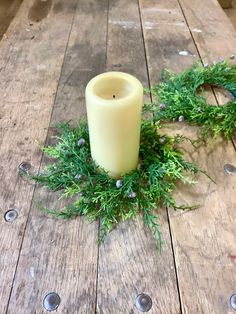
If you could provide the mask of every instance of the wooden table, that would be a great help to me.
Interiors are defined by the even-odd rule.
[[[46,294],[52,291],[56,292],[62,297],[57,313],[133,314],[138,312],[134,304],[138,293],[147,293],[152,299],[153,305],[149,313],[227,314],[236,312],[230,306],[229,298],[236,292],[236,204],[235,196],[236,175],[227,175],[223,169],[225,163],[236,164],[235,142],[219,140],[197,150],[190,149],[186,144],[186,155],[206,170],[217,183],[216,185],[203,176],[198,176],[199,184],[193,187],[179,186],[176,195],[179,202],[195,204],[200,202],[201,206],[198,210],[184,213],[162,208],[159,212],[164,243],[162,255],[157,254],[155,241],[144,227],[141,219],[122,224],[107,237],[104,245],[97,246],[99,227],[97,222],[90,224],[82,218],[66,221],[45,216],[36,206],[34,200],[40,200],[49,207],[60,206],[54,194],[30,184],[18,175],[18,165],[24,161],[30,162],[37,171],[47,161],[38,147],[37,142],[44,144],[50,137],[57,122],[72,119],[73,123],[85,114],[84,93],[87,82],[98,73],[110,70],[124,71],[134,75],[147,87],[159,81],[161,70],[165,68],[176,71],[181,71],[200,58],[207,63],[236,53],[236,32],[216,0],[44,0],[24,0],[0,44],[0,89],[1,93],[0,116],[0,177],[0,211],[1,215],[0,244],[0,269],[1,273],[0,288],[0,313],[23,314],[44,313],[43,300]],[[171,125],[172,131],[176,130],[193,137],[197,130],[184,124]],[[12,223],[4,221],[4,213],[13,207],[19,215]],[[208,97],[216,104],[221,104],[223,100],[222,94],[216,91]]]

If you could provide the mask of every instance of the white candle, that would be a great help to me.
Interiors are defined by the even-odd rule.
[[[111,177],[117,178],[134,170],[137,166],[138,161],[140,137],[141,115],[143,96],[143,88],[139,80],[128,74],[120,72],[107,72],[94,77],[88,84],[86,88],[86,102],[90,141],[91,154],[93,159],[97,165],[107,171]]]

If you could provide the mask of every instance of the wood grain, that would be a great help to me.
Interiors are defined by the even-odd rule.
[[[62,70],[63,72],[58,89],[55,105],[56,110],[53,111],[52,120],[53,124],[58,124],[62,119],[71,120],[71,124],[77,124],[81,117],[86,115],[85,104],[85,88],[88,82],[92,77],[105,71],[106,57],[106,45],[107,23],[107,13],[108,1],[106,0],[99,1],[99,3],[92,1],[80,0],[76,16],[75,17],[74,26],[71,33],[70,40],[66,54],[65,62]]]
[[[1,164],[0,197],[1,219],[0,237],[2,240],[0,246],[1,255],[0,262],[1,277],[0,290],[1,303],[0,312],[5,314],[12,285],[20,249],[32,198],[34,186],[27,183],[18,176],[18,165],[23,161],[30,161],[37,170],[39,166],[42,154],[37,147],[36,140],[44,141],[46,136],[46,130],[48,126],[54,98],[54,94],[56,90],[72,18],[72,14],[52,15],[40,23],[29,26],[28,13],[33,4],[32,0],[25,0],[21,6],[7,33],[7,37],[0,42],[0,91],[1,95],[0,110],[1,123],[0,128],[0,139],[1,147],[0,156]],[[18,211],[18,218],[11,224],[5,222],[3,217],[5,212],[12,207]],[[56,38],[60,35],[60,41],[52,42],[51,38]]]
[[[179,0],[182,9],[188,24],[190,30],[195,42],[197,48],[201,55],[202,59],[208,62],[216,61],[222,58],[229,58],[232,54],[236,54],[236,47],[235,43],[236,39],[236,31],[223,10],[220,6],[217,0],[210,0],[206,2],[199,0],[194,0],[190,2],[186,0]]]
[[[236,176],[224,174],[223,167],[226,163],[235,164],[235,151],[231,143],[219,140],[197,150],[186,144],[183,147],[189,160],[194,161],[207,171],[215,181],[216,185],[203,176],[197,176],[198,183],[195,187],[178,186],[176,197],[179,203],[202,205],[198,210],[185,213],[160,210],[160,223],[164,244],[162,255],[158,255],[155,242],[144,227],[141,219],[122,224],[107,237],[105,243],[97,250],[98,223],[90,224],[83,219],[64,221],[44,216],[32,201],[34,186],[17,175],[17,168],[20,162],[29,160],[38,171],[42,156],[35,141],[42,143],[56,131],[53,127],[58,121],[71,119],[73,125],[85,114],[84,99],[84,89],[90,78],[106,70],[126,71],[138,77],[146,87],[149,82],[149,72],[151,85],[159,81],[161,70],[167,68],[178,72],[191,65],[200,55],[205,62],[235,54],[235,33],[215,0],[204,2],[200,0],[180,0],[181,7],[177,0],[140,0],[141,15],[145,43],[142,39],[138,2],[121,0],[51,0],[45,4],[35,0],[25,0],[7,32],[7,37],[0,42],[0,148],[0,186],[1,244],[0,269],[1,273],[0,294],[1,300],[0,313],[46,313],[42,306],[43,298],[48,292],[55,291],[60,295],[62,301],[56,313],[130,313],[139,313],[134,305],[135,297],[142,292],[149,294],[153,301],[152,313],[220,314],[233,312],[229,305],[229,299],[235,288],[236,222],[234,192],[236,184]],[[33,198],[51,208],[63,205],[54,194],[37,187]],[[196,136],[197,128],[192,128],[184,124],[176,123],[169,126],[168,133],[181,133],[191,137]],[[11,224],[4,221],[4,212],[13,207],[18,211],[18,218]],[[223,96],[217,94],[217,101],[222,104]],[[174,248],[175,262],[173,258],[170,230]],[[148,69],[146,63],[144,45],[147,53]],[[43,158],[43,165],[49,160]],[[109,1],[109,21],[107,19]],[[63,61],[67,42],[68,47]],[[51,127],[48,134],[49,122]]]
[[[59,294],[62,301],[56,313],[86,313],[90,314],[95,312],[97,275],[98,233],[98,223],[91,224],[81,218],[74,219],[69,221],[47,217],[33,204],[27,226],[11,297],[8,313],[15,313],[17,308],[19,313],[47,313],[43,308],[43,299],[47,293],[53,291]],[[72,10],[75,14],[58,88],[50,126],[53,126],[60,121],[67,121],[72,117],[74,125],[77,121],[84,113],[84,90],[89,79],[100,72],[105,70],[106,40],[107,10],[107,1],[90,1],[82,0],[77,3],[77,9]],[[34,200],[39,201],[44,205],[50,208],[63,207],[66,203],[57,201],[59,195],[46,191],[41,188],[37,188],[34,195]],[[55,135],[55,128],[50,128],[48,138],[49,142],[51,135]],[[44,157],[42,167],[49,161]],[[67,5],[65,0],[62,5]]]
[[[97,313],[102,314],[135,313],[139,313],[135,306],[135,299],[139,293],[146,293],[152,298],[153,304],[152,308],[149,313],[179,313],[180,307],[178,300],[178,296],[175,271],[170,239],[169,229],[166,212],[160,209],[160,227],[162,232],[164,243],[162,255],[160,256],[157,251],[156,242],[152,237],[149,231],[145,229],[141,218],[134,222],[132,221],[119,225],[106,239],[104,244],[100,246],[99,253],[98,280],[97,299]],[[148,80],[142,33],[140,22],[139,9],[137,1],[114,0],[109,2],[109,23],[108,27],[107,70],[116,70],[128,72],[140,79],[144,86],[148,86]],[[175,302],[170,302],[170,300],[175,300]]]
[[[0,3],[0,22],[1,20],[0,29],[0,41],[3,36],[6,38],[7,38],[7,36],[6,31],[20,6],[22,2],[22,0],[2,0]]]
[[[221,139],[196,150],[187,145],[183,146],[189,159],[195,162],[208,172],[211,177],[216,181],[216,185],[203,176],[197,177],[199,183],[194,187],[179,186],[176,196],[180,204],[198,204],[202,206],[197,210],[186,213],[174,212],[169,209],[169,214],[178,279],[183,313],[231,313],[232,311],[229,306],[229,298],[234,292],[235,275],[233,271],[235,261],[229,257],[236,251],[235,240],[236,235],[234,226],[235,220],[235,201],[232,195],[236,182],[236,177],[224,173],[223,168],[225,163],[233,163],[235,159],[235,152],[231,142],[225,142]],[[141,1],[143,21],[153,22],[152,28],[146,27],[144,31],[147,48],[151,83],[154,84],[159,78],[155,71],[157,67],[161,68],[167,64],[170,70],[181,71],[193,62],[192,56],[198,58],[198,53],[192,41],[188,26],[181,17],[181,9],[175,1],[170,2],[162,1],[158,3],[154,1]],[[170,125],[169,133],[182,133],[190,137],[196,136],[197,129],[179,123]],[[205,2],[198,2],[198,9],[193,6],[192,14],[196,17],[196,11],[204,17]],[[180,49],[188,52],[187,56],[182,56],[178,53]],[[220,45],[218,44],[216,52],[212,46],[212,54],[220,52]],[[214,7],[212,7],[209,17],[214,16]],[[166,41],[177,45],[162,45]],[[157,58],[160,54],[159,50],[163,51],[162,56]],[[191,27],[198,27],[198,25],[191,25]],[[187,6],[192,8],[192,3]],[[188,23],[190,19],[186,16]],[[159,45],[155,45],[158,41]]]

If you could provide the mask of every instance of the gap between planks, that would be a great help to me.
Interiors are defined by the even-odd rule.
[[[82,218],[75,220],[70,223],[59,219],[55,221],[39,213],[35,206],[31,211],[30,224],[27,228],[27,235],[23,244],[23,249],[14,288],[15,293],[25,280],[28,293],[31,289],[31,296],[21,296],[17,299],[13,293],[11,307],[14,314],[14,302],[21,305],[22,311],[42,307],[42,300],[47,289],[56,289],[62,296],[62,301],[58,311],[64,311],[70,309],[71,313],[76,313],[83,310],[92,313],[95,307],[95,293],[97,258],[97,236],[98,228],[97,224],[86,224]],[[55,101],[51,117],[51,123],[56,124],[62,120],[68,120],[68,116],[73,119],[78,118],[84,113],[83,105],[79,108],[78,101],[84,94],[84,84],[93,76],[104,69],[103,60],[105,47],[102,30],[100,38],[95,37],[95,31],[98,26],[105,29],[103,21],[106,13],[102,12],[105,6],[106,0],[99,4],[95,1],[88,3],[82,0],[78,4],[69,40],[69,46],[64,56],[64,63]],[[56,202],[57,196],[36,189],[35,196],[48,203],[51,208]],[[37,275],[31,282],[26,278],[25,269],[32,265],[36,267]],[[43,233],[47,238],[59,236],[57,245],[52,247],[41,238],[39,233]],[[29,255],[35,255],[33,260],[24,258],[27,250]],[[84,36],[89,28],[89,34],[93,46],[89,45],[88,36]],[[89,50],[95,51],[98,55],[88,55]],[[32,227],[39,231],[34,235],[31,230]],[[49,140],[50,131],[54,131],[50,127],[47,140]],[[67,231],[68,225],[74,229]],[[83,25],[78,33],[78,28],[82,23]],[[89,9],[92,3],[93,12]],[[55,252],[48,254],[51,249]],[[50,233],[51,227],[55,230]],[[34,251],[35,246],[39,252]],[[35,261],[38,257],[39,263]],[[71,285],[74,291],[70,290]]]
[[[17,172],[18,166],[28,152],[27,158],[31,160],[37,169],[39,164],[41,155],[35,147],[33,140],[38,137],[42,141],[46,136],[47,119],[50,113],[53,102],[53,97],[51,93],[56,89],[57,80],[60,74],[58,68],[63,60],[64,45],[69,27],[71,18],[70,14],[62,16],[66,26],[60,29],[60,22],[61,16],[55,19],[55,15],[51,17],[51,21],[59,31],[61,35],[61,43],[53,46],[49,42],[48,51],[52,54],[57,52],[57,58],[51,58],[50,54],[47,59],[42,57],[44,52],[40,43],[40,34],[45,39],[55,36],[55,28],[49,26],[47,22],[42,23],[40,27],[36,23],[31,30],[31,34],[25,30],[25,25],[28,21],[27,13],[34,1],[29,0],[25,0],[22,4],[15,18],[8,29],[8,36],[0,43],[1,47],[0,53],[1,73],[2,79],[0,87],[2,92],[1,105],[3,112],[1,123],[1,160],[3,164],[1,173],[2,177],[1,182],[1,209],[6,211],[13,207],[17,209],[19,215],[17,220],[12,224],[8,224],[2,219],[1,223],[2,225],[1,231],[2,241],[1,246],[2,252],[1,265],[3,274],[0,292],[2,301],[0,307],[2,313],[6,311],[13,281],[17,270],[16,265],[19,260],[19,249],[21,249],[23,241],[22,232],[25,228],[25,224],[28,218],[34,189],[32,186],[21,180]],[[40,68],[41,71],[35,71],[34,64],[40,64],[44,58],[45,64],[45,68]],[[35,119],[34,126],[31,119],[41,112],[40,119]],[[45,81],[40,80],[41,85],[35,83],[38,79],[42,79],[39,73],[44,77]],[[48,80],[51,84],[51,89],[44,83]],[[40,98],[43,93],[44,99],[44,104]],[[36,35],[32,42],[32,34]],[[25,97],[28,101],[21,101]],[[48,71],[50,64],[52,69]],[[34,96],[38,93],[38,97]],[[47,106],[43,106],[46,102]],[[30,80],[29,73],[31,74]]]
[[[146,36],[146,43],[147,41],[149,52],[148,50],[149,55],[149,59],[156,61],[156,67],[157,70],[158,66],[162,66],[163,64],[164,63],[160,64],[160,60],[157,61],[154,59],[156,56],[156,54],[153,54],[153,52],[160,51],[158,47],[158,50],[154,45],[151,40],[153,40],[152,36],[153,36],[154,32],[152,32],[150,36],[150,37],[147,38],[147,33]],[[174,54],[174,51],[176,54],[177,47],[174,47],[173,52],[170,47],[169,51],[171,55],[170,58],[172,57],[172,63],[167,67],[173,70],[173,66],[175,71],[185,67],[189,64],[189,67],[191,64],[188,63],[191,61],[189,60],[184,61],[183,59],[178,59],[180,60],[180,68],[174,64],[173,63],[173,59],[174,61],[177,59]],[[195,302],[191,301],[191,297],[189,296],[188,295],[189,299],[185,300],[187,304],[182,304],[182,308],[184,306],[185,311],[187,308],[188,310],[188,306],[192,308],[195,306],[197,306],[196,301]],[[194,42],[192,39],[192,45],[189,44],[189,42],[188,40],[185,44],[185,41],[182,42],[184,43],[180,43],[180,46],[183,46],[183,44],[189,45],[190,51],[192,51],[194,50],[192,46],[197,44],[196,43],[194,39]],[[141,2],[144,7],[145,5],[145,10],[150,4],[150,9],[152,9],[152,3],[154,8],[155,4],[157,8],[158,6],[159,5],[153,2],[155,1],[151,1],[149,2],[151,3],[147,4],[142,1]],[[154,82],[156,82],[156,76],[157,76],[156,72],[152,71],[153,70],[151,66],[150,64],[149,66],[151,70],[152,80],[153,83],[153,77],[155,80]],[[166,38],[164,37],[158,37],[163,34],[160,32],[166,32],[162,29],[161,31],[161,27],[159,29],[159,34],[157,29],[156,31],[157,33],[157,37],[161,39]],[[199,306],[198,310],[202,309],[201,305],[202,307],[207,306],[207,304],[206,300],[204,300],[203,301],[203,305],[199,304]],[[183,283],[179,282],[181,283],[181,289],[182,293],[186,294],[189,293],[184,290],[183,292]],[[216,305],[215,309],[217,312],[217,306],[223,306],[220,302]],[[179,261],[177,257],[177,263],[179,267],[182,266],[178,263],[180,262],[181,264],[181,258]],[[181,38],[184,40],[186,39],[186,36],[180,36],[179,40],[181,40]],[[178,243],[172,242],[176,245],[175,249],[179,250],[178,249]],[[169,63],[169,59],[167,61],[165,58],[161,61],[164,62],[165,62]],[[220,197],[220,196],[222,192],[220,189],[217,195]],[[180,35],[180,30],[176,31],[176,35]],[[186,280],[193,279],[191,274],[188,279],[187,277]],[[199,291],[196,291],[196,298],[199,294],[200,295]],[[203,279],[202,283],[200,279],[200,284],[204,284],[204,280]],[[161,2],[160,7],[164,4],[164,0],[163,3]],[[179,281],[179,277],[181,277],[178,273],[178,283]],[[193,246],[195,242],[196,245],[198,243],[194,241],[193,241]],[[166,31],[168,35],[168,28],[166,28]],[[184,218],[182,222],[183,224],[183,228],[184,226]],[[181,274],[183,280],[183,271]],[[185,276],[187,276],[189,274],[186,272]],[[173,224],[173,216],[171,219]],[[175,230],[173,225],[172,227],[174,231]],[[212,199],[212,204],[214,204],[214,202]],[[172,240],[173,242],[173,233],[172,235]],[[175,5],[175,9],[177,13],[176,7]],[[172,21],[170,17],[170,22],[172,22]],[[161,45],[162,43],[163,42],[158,43]],[[175,256],[175,262],[176,260],[176,254]],[[178,231],[177,233],[177,238],[178,236]],[[227,291],[224,292],[227,294]],[[172,9],[171,5],[170,8],[171,9]],[[179,227],[181,226],[177,226],[177,228]],[[199,253],[201,254],[201,250]],[[214,256],[214,252],[212,252],[213,254]],[[226,288],[230,288],[230,286]],[[230,155],[230,151],[229,154],[227,155]],[[144,14],[144,9],[143,12]],[[163,16],[164,18],[164,13]],[[214,48],[213,51],[214,53]],[[151,52],[151,57],[150,55]],[[230,201],[229,204],[230,206]],[[208,218],[210,217],[205,217]],[[203,261],[204,263],[204,258]],[[204,301],[206,302],[205,304]],[[193,303],[192,305],[190,304]],[[169,58],[169,54],[168,57]],[[176,70],[175,68],[176,66]]]

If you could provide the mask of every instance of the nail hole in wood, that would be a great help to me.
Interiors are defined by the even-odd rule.
[[[48,293],[45,297],[43,301],[43,304],[44,308],[48,311],[53,311],[57,309],[59,307],[60,303],[61,300],[59,295],[58,294],[54,292],[49,292],[51,293]]]
[[[236,167],[230,164],[225,164],[224,167],[224,171],[227,175],[228,174],[236,173]]]
[[[31,168],[31,164],[27,162],[22,162],[18,167],[20,173],[23,174],[28,174],[28,173]]]
[[[230,304],[232,308],[236,311],[236,294],[233,294],[230,299]]]
[[[9,210],[5,213],[4,218],[6,222],[13,222],[18,216],[18,214],[16,210],[15,209],[11,209]]]
[[[152,299],[146,294],[142,293],[140,294],[136,297],[135,304],[137,309],[142,312],[148,312],[152,307]]]

